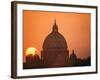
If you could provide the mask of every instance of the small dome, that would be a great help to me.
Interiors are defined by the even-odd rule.
[[[71,61],[72,60],[76,60],[77,58],[76,53],[75,55],[74,50],[72,50],[72,54],[70,56]]]
[[[67,49],[67,44],[65,39],[58,31],[58,27],[56,23],[56,20],[54,26],[53,24],[52,32],[48,35],[44,41],[43,46],[43,50],[57,49]]]

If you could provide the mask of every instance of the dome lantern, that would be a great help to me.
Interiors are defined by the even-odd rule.
[[[56,23],[56,19],[52,29],[54,33],[55,32],[58,32],[58,27]]]

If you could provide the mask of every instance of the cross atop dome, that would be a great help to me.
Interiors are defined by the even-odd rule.
[[[55,21],[53,22],[55,22],[52,29],[54,29],[51,31],[55,32],[58,32],[58,27],[56,23],[56,18]]]

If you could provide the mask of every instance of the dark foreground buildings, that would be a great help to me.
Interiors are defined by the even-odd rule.
[[[53,26],[52,31],[49,35],[48,35],[44,41],[43,45],[42,49],[43,48],[41,52],[41,57],[40,59],[38,55],[33,56],[31,55],[30,55],[26,57],[26,63],[24,63],[23,67],[24,69],[39,68],[50,68],[59,67],[63,67],[78,66],[90,66],[90,57],[87,57],[89,58],[83,60],[81,59],[77,59],[77,57],[74,51],[75,50],[72,50],[72,54],[69,56],[68,46],[66,41],[64,37],[62,37],[64,36],[60,34],[58,30],[58,25],[57,27],[56,20]]]

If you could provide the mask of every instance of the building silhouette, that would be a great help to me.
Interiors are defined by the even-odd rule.
[[[30,55],[26,56],[26,62],[24,64],[23,68],[26,69],[38,68],[42,67],[42,63],[41,60],[37,54],[34,55],[34,57],[31,53]]]
[[[70,62],[70,66],[75,66],[77,62],[77,57],[73,49],[72,52],[70,56],[70,60],[69,58]]]
[[[41,58],[40,59],[39,55],[35,54],[34,56],[32,55],[30,55],[26,56],[26,61],[27,62],[23,63],[23,69],[27,69],[40,68],[47,68],[62,67],[67,67],[82,66],[90,66],[91,64],[91,56],[90,56],[85,59],[83,59],[77,58],[76,52],[75,54],[74,50],[72,50],[72,52],[69,56],[69,52],[67,43],[64,37],[60,32],[59,34],[58,24],[57,26],[56,21],[55,19],[54,25],[53,25],[51,33],[46,37],[43,43],[41,54]]]
[[[41,56],[43,63],[45,67],[58,67],[67,66],[67,61],[68,63],[67,59],[68,61],[69,55],[68,46],[66,41],[64,37],[60,32],[59,34],[57,23],[56,25],[56,20],[55,20],[52,30],[52,32],[48,35],[44,41],[42,49],[43,48],[42,52],[41,50]]]

